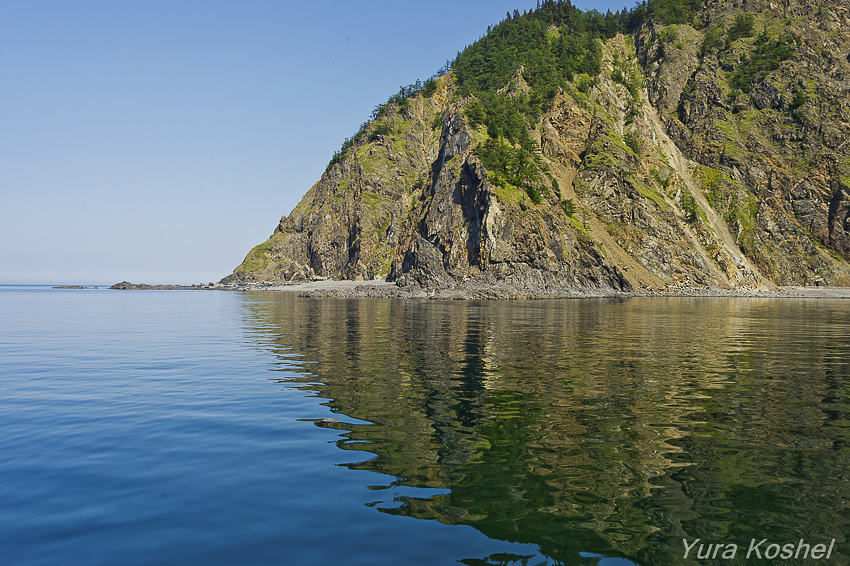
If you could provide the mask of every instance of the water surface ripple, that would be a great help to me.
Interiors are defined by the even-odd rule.
[[[48,289],[2,287],[0,297],[0,550],[8,564],[641,564],[686,564],[682,539],[739,544],[739,564],[751,540],[835,542],[830,564],[847,564],[850,455],[850,301],[704,298],[492,302],[305,299],[286,293],[56,291]]]

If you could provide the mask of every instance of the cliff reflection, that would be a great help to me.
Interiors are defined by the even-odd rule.
[[[596,563],[581,553],[624,556],[643,564],[683,563],[682,538],[748,544],[752,537],[783,541],[836,538],[835,556],[846,561],[850,459],[850,355],[848,349],[850,306],[843,302],[724,299],[657,299],[508,302],[461,302],[301,299],[288,293],[245,294],[246,327],[256,340],[279,356],[282,369],[294,367],[310,376],[300,379],[335,411],[373,424],[316,423],[346,430],[340,449],[366,451],[377,456],[349,466],[395,477],[394,485],[443,490],[433,497],[403,497],[401,503],[375,502],[382,512],[472,526],[492,538],[533,544],[558,563]],[[372,486],[378,499],[387,486]]]

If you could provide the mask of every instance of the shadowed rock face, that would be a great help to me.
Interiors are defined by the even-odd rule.
[[[283,217],[269,240],[255,248],[223,283],[305,281],[320,278],[363,280],[380,278],[425,288],[444,289],[475,281],[498,281],[520,289],[621,291],[712,286],[729,289],[771,289],[778,285],[850,285],[850,42],[850,2],[747,1],[742,8],[729,1],[706,1],[693,26],[645,24],[628,39],[620,35],[605,43],[602,71],[592,86],[559,93],[531,133],[552,176],[544,180],[538,202],[492,175],[474,151],[488,135],[483,127],[473,128],[464,113],[473,97],[459,97],[451,71],[439,79],[432,96],[413,95],[403,104],[390,104],[326,171],[287,218]],[[744,92],[738,87],[741,70],[765,50],[761,30],[768,30],[773,42],[794,42],[793,54],[773,68],[760,68]],[[635,69],[642,83],[635,96],[612,78],[616,69]],[[753,18],[755,33],[738,39],[724,35],[741,13]],[[521,68],[504,89],[507,97],[522,93],[524,85]],[[706,49],[706,37],[719,28],[721,41]]]

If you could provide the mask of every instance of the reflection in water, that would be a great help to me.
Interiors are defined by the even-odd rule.
[[[345,431],[339,448],[375,454],[349,467],[386,474],[389,485],[374,485],[377,511],[472,526],[493,539],[534,544],[555,563],[596,564],[600,555],[626,557],[640,564],[683,563],[683,539],[739,544],[738,559],[743,559],[751,540],[836,542],[830,563],[842,563],[850,556],[848,507],[850,463],[850,306],[847,302],[746,299],[649,299],[506,302],[464,302],[301,299],[287,293],[245,294],[246,329],[275,354],[280,369],[296,369],[311,377],[287,385],[317,392],[344,419],[315,424]],[[465,564],[522,563],[522,556],[464,560]]]

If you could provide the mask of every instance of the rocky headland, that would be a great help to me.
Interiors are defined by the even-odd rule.
[[[581,13],[566,2],[543,2],[537,10],[507,17],[429,81],[410,86],[377,107],[371,119],[335,154],[321,178],[288,216],[282,217],[270,238],[250,251],[243,262],[216,288],[271,288],[326,279],[353,281],[387,280],[396,285],[364,285],[360,288],[305,290],[307,295],[337,295],[478,298],[725,294],[730,295],[787,295],[790,287],[850,288],[850,1],[759,0],[657,0],[618,14]]]

